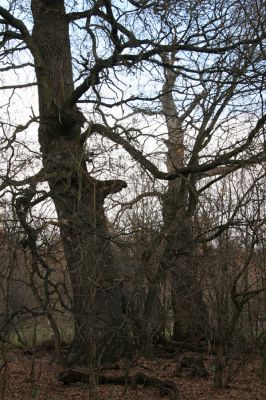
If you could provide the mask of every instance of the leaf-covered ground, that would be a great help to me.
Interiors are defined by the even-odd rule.
[[[0,378],[0,400],[28,400],[32,399],[43,400],[89,400],[88,385],[80,383],[65,386],[56,379],[61,368],[54,360],[52,354],[46,353],[38,357],[21,353],[7,354],[8,363],[6,367],[2,368]],[[175,376],[176,359],[170,359],[147,360],[143,358],[139,358],[127,373],[134,374],[139,371],[149,375],[171,380],[177,384],[180,394],[180,400],[229,400],[233,399],[244,400],[266,400],[266,383],[262,382],[258,376],[259,361],[254,361],[243,367],[243,364],[229,389],[216,389],[212,388],[213,368],[213,360],[206,356],[205,361],[209,374],[208,379],[193,378],[184,372],[179,377]],[[158,388],[144,387],[140,385],[135,388],[122,386],[106,385],[100,385],[97,389],[96,395],[98,400],[113,400],[120,399],[131,400],[135,399],[152,400],[167,399],[167,396],[161,394]],[[108,374],[124,374],[124,369],[106,371]]]

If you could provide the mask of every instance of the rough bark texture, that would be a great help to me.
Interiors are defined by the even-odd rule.
[[[122,181],[98,181],[88,174],[84,157],[84,146],[80,138],[81,127],[85,119],[76,106],[71,109],[64,105],[74,89],[68,28],[63,0],[32,0],[32,10],[34,25],[32,36],[40,54],[35,61],[38,82],[40,118],[39,139],[44,167],[49,171],[57,171],[57,178],[50,179],[49,185],[60,223],[60,231],[72,285],[73,299],[73,313],[75,320],[75,333],[70,360],[74,362],[87,363],[97,358],[118,356],[118,333],[123,321],[119,286],[116,283],[116,270],[107,231],[107,224],[103,206],[105,197],[110,193],[119,191],[127,185]]]

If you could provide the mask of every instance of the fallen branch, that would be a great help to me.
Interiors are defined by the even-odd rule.
[[[167,339],[160,335],[156,339],[156,343],[161,345],[173,351],[173,352],[178,351],[191,351],[199,353],[208,353],[210,349],[206,346],[202,346],[196,345],[192,343],[183,342],[179,342]],[[212,348],[212,352],[214,352],[217,350],[214,348]]]
[[[136,374],[131,376],[124,375],[116,376],[110,376],[100,375],[98,378],[98,383],[101,384],[126,385],[129,385],[134,388],[138,385],[141,385],[159,388],[162,395],[168,395],[171,400],[180,400],[178,388],[175,383],[169,380],[164,380],[141,373]],[[90,378],[90,374],[87,370],[80,368],[73,368],[61,372],[58,377],[59,380],[66,385],[78,382],[88,383]]]

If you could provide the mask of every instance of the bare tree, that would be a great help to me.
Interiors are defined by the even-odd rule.
[[[220,167],[238,168],[264,156],[260,137],[266,117],[259,96],[263,87],[262,70],[265,34],[264,30],[265,14],[262,2],[258,2],[254,11],[256,22],[255,26],[239,1],[230,6],[218,0],[213,4],[199,4],[195,1],[162,3],[128,1],[125,5],[107,0],[76,2],[72,9],[63,1],[33,0],[24,4],[13,0],[0,7],[2,47],[1,57],[8,64],[2,68],[3,73],[13,71],[12,78],[24,67],[28,73],[28,81],[21,73],[17,83],[5,83],[1,89],[12,93],[5,111],[8,116],[15,92],[37,87],[39,111],[23,124],[19,124],[15,116],[2,121],[2,129],[6,136],[4,143],[10,153],[0,186],[1,191],[11,187],[16,197],[15,207],[34,259],[49,271],[38,251],[38,229],[28,221],[32,208],[48,198],[52,198],[56,211],[67,265],[72,285],[75,332],[69,361],[89,364],[98,360],[120,357],[123,320],[120,287],[117,282],[118,271],[114,258],[104,210],[104,202],[107,196],[126,188],[126,181],[119,179],[106,179],[105,175],[98,176],[90,168],[88,157],[91,135],[101,135],[119,145],[155,179],[177,181],[169,187],[168,196],[177,191],[171,204],[165,200],[164,215],[167,222],[173,219],[165,234],[166,242],[165,256],[161,261],[160,270],[172,269],[172,276],[189,271],[191,266],[188,256],[191,251],[190,222],[195,208],[198,177]],[[131,105],[148,102],[161,98],[168,127],[168,172],[150,156],[145,146],[145,130],[143,119],[138,127],[133,120],[139,113]],[[37,173],[30,175],[27,164],[14,165],[14,145],[20,132],[28,131],[37,121],[39,125],[38,132],[42,166]],[[186,109],[183,119],[188,140],[189,159],[183,149],[183,135],[180,131],[180,113],[175,121],[178,126],[170,127],[168,96],[174,89],[174,78],[177,72],[181,74],[177,92],[181,93],[179,107]],[[166,79],[163,91],[149,86],[144,94],[142,86],[154,73],[153,81],[157,81],[164,70]],[[234,136],[237,117],[243,120],[243,131]],[[256,99],[254,107],[246,101],[247,94]],[[41,182],[48,182],[50,189],[40,190]],[[165,56],[170,53],[181,57],[173,61]],[[181,154],[172,160],[173,147]],[[199,111],[190,116],[196,102]],[[181,267],[185,263],[190,268],[176,269],[175,263]],[[236,28],[232,30],[232,19],[235,15]],[[125,78],[132,80],[135,84],[125,84]],[[211,145],[216,139],[218,143],[212,151]],[[113,107],[118,107],[114,113],[109,112]],[[157,274],[155,282],[161,281]],[[222,140],[217,140],[220,131]],[[181,254],[185,245],[185,255]],[[237,111],[232,113],[233,105]]]

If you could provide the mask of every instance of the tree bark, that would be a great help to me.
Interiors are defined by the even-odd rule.
[[[40,59],[35,59],[38,86],[40,119],[39,138],[44,167],[49,171],[57,171],[57,177],[49,180],[51,195],[54,202],[60,224],[60,232],[72,286],[73,310],[75,329],[70,361],[81,364],[90,364],[104,358],[111,359],[118,356],[120,346],[118,342],[119,332],[123,322],[120,291],[117,281],[117,274],[107,229],[107,223],[103,206],[105,197],[109,194],[120,190],[127,185],[122,181],[99,181],[89,175],[84,157],[84,144],[80,138],[81,128],[85,119],[76,106],[70,108],[64,105],[74,89],[69,35],[63,0],[32,0],[32,11],[34,23],[32,38],[39,51]]]
[[[173,340],[187,340],[192,341],[205,333],[202,324],[202,318],[206,316],[207,312],[203,301],[201,289],[196,277],[195,262],[195,249],[192,226],[193,218],[196,209],[197,199],[195,187],[195,178],[192,179],[181,177],[168,182],[168,188],[163,199],[163,209],[165,240],[165,248],[161,259],[161,263],[164,270],[171,271],[172,301],[174,319],[173,334]],[[163,113],[165,117],[168,132],[166,165],[169,173],[175,172],[179,168],[184,167],[184,135],[183,122],[185,117],[197,104],[198,98],[185,110],[183,115],[179,115],[176,108],[173,95],[174,84],[177,76],[175,71],[165,67],[165,82],[163,86],[163,95],[161,98]],[[169,65],[175,61],[175,53],[163,59]]]

